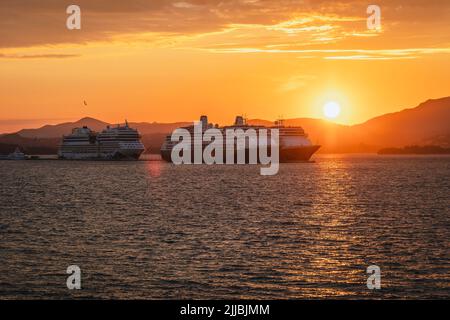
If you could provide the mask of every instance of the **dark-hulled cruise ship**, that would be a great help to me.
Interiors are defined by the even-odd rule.
[[[201,116],[200,121],[202,125],[202,130],[205,131],[208,129],[215,128],[221,130],[223,134],[228,129],[241,129],[245,130],[250,129],[254,129],[259,136],[259,130],[264,129],[270,131],[270,129],[279,129],[279,160],[281,163],[294,162],[302,162],[309,161],[312,156],[320,147],[320,145],[314,145],[309,139],[302,127],[296,126],[284,126],[283,121],[282,120],[276,121],[274,126],[270,127],[263,126],[249,125],[242,116],[237,116],[235,122],[232,126],[219,127],[208,123],[207,116]],[[169,162],[172,162],[171,155],[173,147],[179,142],[171,142],[171,135],[168,135],[161,148],[161,155],[163,159]],[[194,137],[194,126],[184,127],[182,128],[188,130]],[[248,160],[249,150],[246,149],[246,163]],[[203,149],[210,143],[203,141]],[[193,153],[194,147],[193,145],[190,152]],[[191,153],[191,159],[193,159],[193,155]],[[270,144],[270,139],[268,141]]]
[[[93,131],[87,127],[77,128],[73,129],[71,134],[63,137],[58,153],[59,159],[82,160],[137,160],[145,149],[141,141],[141,137],[137,130],[129,127],[126,121],[124,126],[110,127],[109,125],[106,129],[99,133]]]

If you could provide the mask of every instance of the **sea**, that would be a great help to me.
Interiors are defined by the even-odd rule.
[[[310,163],[281,164],[278,175],[261,177],[259,165],[175,165],[151,158],[133,162],[68,161],[47,160],[25,161],[0,161],[0,299],[450,299],[450,156],[318,155]],[[68,290],[69,265],[79,267],[80,290]],[[378,289],[367,285],[373,282],[373,266],[379,270]]]

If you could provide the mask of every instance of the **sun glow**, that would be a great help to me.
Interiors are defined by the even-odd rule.
[[[325,104],[323,108],[323,113],[326,118],[332,119],[336,118],[340,115],[341,111],[341,107],[340,106],[337,102],[331,101]]]

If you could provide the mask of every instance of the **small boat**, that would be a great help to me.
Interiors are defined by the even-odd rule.
[[[18,147],[17,147],[14,152],[9,154],[10,155],[4,156],[0,156],[0,160],[26,160],[27,158],[27,157],[23,152],[22,153]]]

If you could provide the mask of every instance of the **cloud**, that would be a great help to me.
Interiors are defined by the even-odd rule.
[[[311,81],[315,80],[317,77],[312,75],[295,75],[286,80],[279,86],[279,90],[283,92],[295,91],[311,83]]]
[[[76,58],[81,56],[82,55],[74,54],[28,54],[24,55],[12,54],[0,54],[0,58],[5,59],[59,59]]]
[[[197,8],[200,6],[187,2],[176,2],[172,4],[174,5],[173,6],[177,8],[184,8],[186,9]]]
[[[283,52],[309,47],[317,49],[324,45],[345,48],[365,47],[369,48],[441,46],[450,32],[450,3],[446,0],[378,0],[382,13],[383,33],[376,33],[366,30],[367,3],[355,0],[306,0],[302,1],[282,0],[162,0],[76,0],[81,9],[82,21],[82,30],[67,30],[65,25],[67,16],[66,9],[73,1],[65,0],[1,0],[0,5],[0,49],[67,44],[83,44],[100,41],[117,41],[121,39],[151,42],[164,45],[204,49],[223,52],[270,52],[276,48]]]
[[[414,59],[422,56],[434,54],[450,54],[450,47],[446,48],[419,48],[397,49],[276,49],[254,48],[242,48],[208,49],[218,53],[266,53],[279,54],[283,53],[300,54],[298,58],[310,57],[323,58],[329,60],[383,60],[406,59]],[[344,54],[342,55],[334,55],[336,54]],[[334,54],[331,56],[328,54]]]
[[[396,57],[390,56],[386,56],[366,55],[352,55],[348,56],[329,56],[324,58],[324,59],[329,60],[389,60],[410,59],[415,59],[418,57],[413,55],[407,56],[394,56]]]

